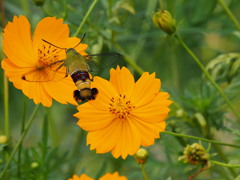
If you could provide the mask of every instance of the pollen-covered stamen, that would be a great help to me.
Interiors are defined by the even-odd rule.
[[[110,107],[109,106],[109,111],[117,116],[117,118],[124,119],[128,116],[133,108],[135,108],[135,106],[133,106],[129,100],[127,100],[125,95],[121,95],[120,93],[119,97],[113,97],[109,100],[112,102],[109,103]]]
[[[40,47],[38,50],[38,60],[37,69],[41,70],[42,69],[46,67],[51,67],[51,64],[60,60],[59,57],[60,50],[54,47],[55,46],[47,45],[43,44],[41,49]]]

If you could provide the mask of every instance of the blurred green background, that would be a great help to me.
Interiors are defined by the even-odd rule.
[[[169,92],[174,103],[171,107],[170,117],[165,121],[168,123],[167,130],[232,143],[240,143],[240,124],[224,104],[222,99],[206,79],[197,65],[190,56],[173,37],[168,36],[153,25],[151,18],[154,12],[160,9],[166,9],[171,12],[177,23],[177,32],[205,66],[220,55],[236,52],[236,56],[230,56],[230,66],[226,61],[226,57],[220,58],[222,62],[212,66],[219,68],[215,71],[210,71],[224,91],[239,111],[240,107],[239,100],[239,69],[232,76],[228,76],[232,65],[232,60],[239,62],[240,33],[234,26],[216,0],[151,0],[147,1],[121,0],[99,0],[88,18],[81,31],[79,37],[86,31],[87,35],[83,42],[89,45],[88,54],[103,52],[118,52],[136,62],[143,70],[151,73],[156,71],[156,76],[161,79],[163,91]],[[23,143],[21,179],[36,179],[63,180],[71,177],[73,173],[78,174],[85,173],[94,178],[100,177],[106,173],[118,171],[122,175],[127,176],[129,180],[143,179],[140,168],[133,158],[129,156],[126,160],[115,159],[109,154],[97,155],[85,145],[86,134],[76,125],[77,119],[72,116],[77,111],[75,106],[69,105],[64,105],[54,102],[53,106],[49,109],[42,107]],[[37,6],[33,0],[4,0],[5,24],[12,20],[14,15],[26,15],[35,30],[36,25],[43,17],[52,16],[64,19],[71,29],[71,34],[74,34],[93,1],[87,0],[45,0],[43,6]],[[150,158],[145,167],[150,180],[184,180],[197,171],[200,167],[182,163],[177,160],[186,145],[196,141],[178,138],[163,133],[153,146],[147,148],[150,154]],[[11,140],[8,146],[9,151],[19,138],[21,129],[21,121],[24,109],[26,109],[28,118],[35,106],[33,102],[25,97],[21,91],[14,88],[11,82],[9,83],[10,121]],[[219,166],[215,166],[195,177],[196,180],[218,179],[216,180],[235,179],[240,173],[239,169],[230,170]],[[225,162],[231,162],[240,164],[239,150],[222,146],[212,146],[210,153],[216,155],[213,159]],[[3,83],[3,70],[0,69],[0,103],[0,134],[4,134]],[[240,0],[226,0],[224,1],[240,22]],[[18,179],[16,166],[12,162],[9,179]],[[119,63],[131,69],[136,79],[141,76],[124,59]],[[40,167],[34,168],[30,165],[36,161]],[[227,74],[222,79],[218,79],[224,72]],[[1,49],[1,60],[4,56]],[[0,171],[5,164],[1,163]],[[208,143],[202,143],[206,148]],[[203,118],[199,119],[198,112]],[[24,108],[24,101],[28,102]],[[1,15],[1,25],[3,20]],[[0,151],[2,160],[3,155]]]

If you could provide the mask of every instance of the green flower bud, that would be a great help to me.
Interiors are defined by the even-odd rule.
[[[136,154],[135,153],[134,157],[136,160],[138,164],[145,164],[149,156],[148,151],[146,149],[142,148],[140,148]]]
[[[38,168],[39,166],[38,162],[32,162],[31,164],[31,168],[34,169]]]
[[[157,28],[159,28],[168,34],[170,34],[170,35],[175,33],[176,31],[176,25],[175,21],[172,16],[170,12],[166,10],[161,10],[157,12],[153,15],[152,20],[154,24]]]
[[[8,141],[8,137],[4,135],[0,135],[0,144],[6,144]]]
[[[179,109],[177,110],[176,111],[176,117],[180,118],[184,117],[185,113],[183,109]]]
[[[188,163],[196,165],[204,165],[208,164],[209,159],[210,155],[209,154],[201,144],[195,143],[191,145],[187,145],[187,147],[185,148],[183,153],[184,155],[178,158],[180,159],[177,160],[184,160],[184,164],[185,163],[189,162]]]

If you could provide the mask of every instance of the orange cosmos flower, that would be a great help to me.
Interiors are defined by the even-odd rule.
[[[50,107],[52,104],[52,98],[61,103],[65,104],[68,102],[76,105],[76,103],[72,96],[72,93],[76,88],[70,76],[65,78],[67,68],[63,67],[56,71],[60,64],[52,64],[52,63],[65,59],[66,53],[64,49],[55,48],[42,40],[43,39],[57,46],[65,48],[73,47],[79,42],[79,38],[69,38],[69,29],[67,25],[63,23],[63,19],[57,19],[54,17],[46,17],[39,22],[34,33],[33,37],[31,36],[30,25],[26,17],[22,16],[17,17],[15,16],[12,22],[8,23],[4,30],[3,37],[3,50],[7,58],[3,59],[2,63],[2,67],[5,71],[5,74],[17,89],[21,89],[25,95],[34,100],[35,104],[41,103],[45,106]],[[80,44],[76,49],[80,54],[84,55],[87,53],[83,52],[87,49],[87,44]]]
[[[91,144],[90,149],[96,149],[96,153],[105,153],[111,151],[112,155],[116,158],[120,156],[125,159],[129,155],[133,155],[139,150],[140,146],[149,146],[155,143],[154,142],[155,138],[159,138],[159,132],[164,131],[166,125],[164,121],[170,111],[168,107],[173,101],[168,100],[169,94],[165,92],[159,92],[161,84],[159,79],[155,78],[155,73],[151,74],[145,72],[135,84],[133,76],[128,69],[124,67],[121,70],[118,66],[115,70],[111,68],[110,75],[110,81],[108,81],[99,77],[95,77],[92,86],[98,88],[99,92],[96,100],[88,102],[79,106],[78,107],[79,112],[74,115],[75,117],[79,118],[78,125],[85,130],[89,132],[87,136],[87,144]]]
[[[94,179],[89,177],[85,174],[80,175],[82,176],[73,175],[73,177],[68,179],[69,180],[94,180]]]
[[[126,180],[128,179],[124,176],[119,176],[118,172],[116,172],[112,174],[110,173],[108,173],[103,176],[100,178],[98,179],[101,180]]]

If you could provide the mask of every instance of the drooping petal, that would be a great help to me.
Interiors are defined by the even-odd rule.
[[[20,67],[30,67],[34,65],[37,61],[37,56],[33,50],[32,38],[31,35],[30,26],[29,22],[26,17],[22,16],[18,17],[14,16],[13,22],[9,22],[7,25],[4,30],[3,37],[3,50],[5,54],[11,62]]]
[[[128,97],[130,97],[131,96],[133,92],[134,86],[135,83],[134,78],[130,71],[126,68],[124,67],[123,66],[121,70],[119,66],[118,65],[115,71],[115,69],[111,69],[110,72],[110,80],[109,80],[117,90],[119,94],[126,95]]]

